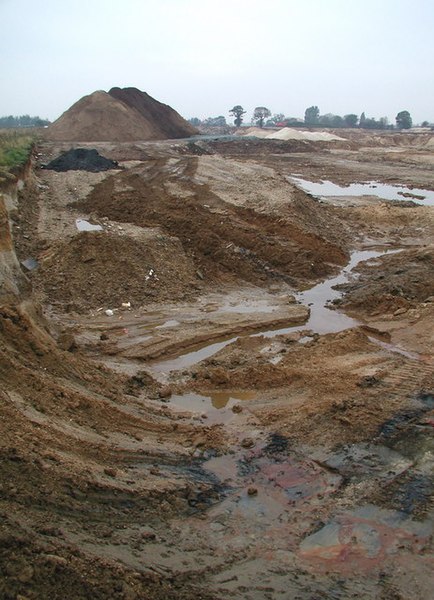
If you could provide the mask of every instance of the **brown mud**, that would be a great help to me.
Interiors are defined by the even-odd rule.
[[[56,173],[39,168],[69,147],[47,142],[38,148],[24,184],[3,192],[0,257],[0,472],[0,596],[7,599],[72,598],[164,599],[169,598],[301,599],[405,599],[430,597],[432,586],[434,374],[433,351],[433,207],[352,197],[322,203],[287,181],[291,175],[343,184],[374,179],[428,189],[432,160],[431,137],[347,134],[347,141],[325,144],[253,140],[93,144],[101,155],[119,162],[121,169],[102,173],[75,171]],[[362,249],[362,262],[351,271],[344,266]],[[19,263],[30,257],[38,264],[24,274]],[[79,231],[82,222],[97,226],[99,230]],[[339,291],[326,284],[339,274]]]

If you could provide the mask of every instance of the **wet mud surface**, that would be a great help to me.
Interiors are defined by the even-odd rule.
[[[9,199],[12,234],[19,261],[34,257],[39,266],[28,273],[27,293],[0,304],[0,513],[0,596],[6,598],[111,598],[349,599],[429,598],[432,592],[434,379],[433,346],[433,207],[411,203],[342,195],[338,202],[320,202],[288,179],[294,177],[313,182],[328,180],[340,186],[370,181],[428,190],[432,156],[426,137],[348,135],[348,140],[332,145],[254,140],[206,140],[84,145],[117,162],[121,169],[99,173],[72,171],[58,173],[38,168],[68,149],[67,144],[44,143],[37,151],[33,169],[18,197]]]

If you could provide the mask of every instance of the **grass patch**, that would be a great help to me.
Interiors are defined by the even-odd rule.
[[[0,180],[10,179],[11,175],[11,171],[15,168],[25,164],[29,157],[34,143],[36,139],[35,135],[26,131],[3,131],[0,131]]]

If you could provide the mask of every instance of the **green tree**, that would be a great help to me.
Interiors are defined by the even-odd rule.
[[[305,112],[305,115],[304,120],[305,124],[313,126],[318,124],[320,112],[318,106],[312,106],[308,108],[307,108]]]
[[[400,112],[399,112],[396,117],[396,124],[399,129],[410,129],[412,126],[412,119],[410,114],[409,111],[405,110]]]
[[[264,107],[256,107],[254,110],[253,116],[252,120],[260,127],[262,128],[264,123],[265,122],[263,121],[271,116],[271,112],[268,108]]]
[[[234,124],[236,127],[240,127],[242,123],[243,119],[243,116],[246,112],[241,105],[236,105],[228,112],[231,114],[235,117],[234,120]]]
[[[205,120],[205,124],[209,126],[225,126],[226,124],[226,120],[224,116],[220,115],[221,116],[214,117],[210,117]]]
[[[331,113],[327,113],[327,114],[319,116],[318,120],[318,124],[324,127],[331,127],[338,128],[344,126],[344,121],[342,117],[338,115],[335,115]]]
[[[362,112],[361,117],[360,115],[359,126],[360,128],[364,128],[365,126],[366,121],[366,117],[365,112]]]
[[[359,120],[357,115],[355,114],[348,114],[344,116],[345,127],[353,128],[357,127],[358,121]]]
[[[335,116],[331,113],[327,113],[324,115],[319,115],[318,119],[316,120],[316,124],[317,124],[323,127],[331,127],[332,125],[333,120]]]
[[[201,125],[201,123],[202,123],[200,119],[196,117],[191,117],[193,118],[188,119],[188,122],[192,125],[196,127],[197,126]]]
[[[304,121],[301,120],[297,118],[292,117],[287,119],[286,118],[285,125],[287,127],[301,127],[304,125]]]

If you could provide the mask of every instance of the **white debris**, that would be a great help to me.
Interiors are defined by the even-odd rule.
[[[114,315],[114,311],[110,309],[106,309],[108,310],[105,310],[105,314],[110,317]]]
[[[145,281],[147,281],[152,278],[157,281],[159,280],[159,279],[156,274],[153,268],[150,268],[148,275],[145,276]]]

